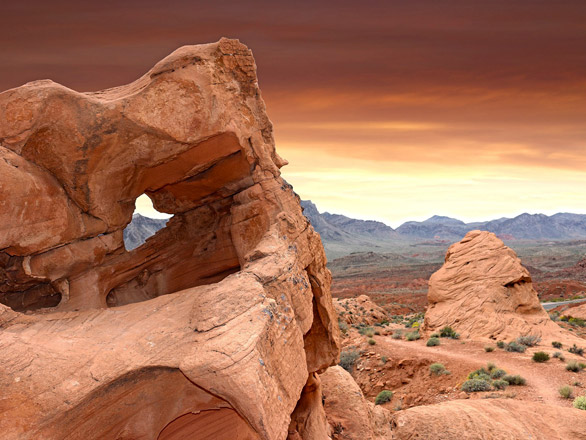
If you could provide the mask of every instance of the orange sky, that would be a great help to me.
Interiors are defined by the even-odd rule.
[[[426,0],[273,2],[108,0],[81,5],[71,0],[23,1],[0,5],[0,90],[13,87],[34,79],[49,78],[79,90],[94,90],[130,82],[179,45],[215,41],[222,36],[237,37],[252,48],[258,64],[260,85],[275,129],[278,152],[291,162],[282,172],[303,199],[311,199],[322,209],[362,218],[376,218],[395,226],[408,219],[423,219],[437,213],[467,220],[510,216],[525,212],[586,211],[586,1]]]

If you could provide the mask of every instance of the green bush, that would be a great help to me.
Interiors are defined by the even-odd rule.
[[[497,379],[492,382],[492,386],[497,390],[502,390],[506,389],[509,384],[507,381],[501,379]]]
[[[497,341],[497,343],[496,344],[498,348],[503,349],[505,348],[505,342],[503,341]]]
[[[579,372],[583,369],[578,362],[574,361],[569,361],[566,366],[566,370],[574,372]]]
[[[408,332],[405,336],[405,339],[408,341],[412,341],[420,339],[421,336],[420,335],[419,331],[415,330],[417,331]]]
[[[567,385],[560,387],[559,389],[559,393],[562,398],[569,399],[572,397],[573,393],[573,391],[571,387]]]
[[[392,334],[392,339],[399,340],[397,339],[402,339],[402,332],[398,331],[397,331]]]
[[[387,390],[383,390],[376,396],[375,401],[375,405],[380,405],[390,401],[392,399],[393,393],[392,391]]]
[[[387,364],[385,363],[389,360],[388,359],[386,356],[382,356],[381,359],[382,364]]]
[[[557,349],[561,349],[562,347],[562,343],[557,341],[553,341],[552,344],[553,347]]]
[[[461,389],[466,392],[475,392],[488,391],[491,389],[491,385],[488,381],[480,379],[470,379],[465,381],[462,385]]]
[[[459,334],[453,330],[450,326],[444,326],[440,331],[440,337],[455,339],[459,339]]]
[[[573,407],[582,410],[586,410],[586,396],[579,396],[581,397],[576,397],[573,403]]]
[[[373,339],[372,338],[368,339],[368,344],[371,345],[375,345],[376,343],[377,342]]]
[[[491,379],[499,379],[505,376],[506,375],[506,371],[502,369],[496,368],[490,372],[490,375]]]
[[[370,337],[374,336],[374,329],[371,327],[362,327],[358,330],[360,334],[365,336]]]
[[[526,384],[526,380],[522,377],[519,375],[506,375],[501,378],[509,384],[509,385],[513,385],[517,386]]]
[[[490,380],[490,371],[483,367],[479,369],[471,372],[467,377],[467,379],[475,379]]]
[[[430,335],[430,338],[438,338],[440,337],[439,333],[434,333]]]
[[[434,337],[427,339],[426,346],[432,347],[430,346],[439,346],[440,344],[440,339],[438,338],[432,338]]]
[[[338,318],[338,322],[339,326],[340,329],[343,334],[346,334],[348,330],[348,326],[345,320]]]
[[[485,352],[493,352],[495,348],[491,346],[485,346],[484,348]]]
[[[505,346],[505,351],[510,352],[519,352],[521,353],[525,352],[525,351],[527,347],[514,341],[512,341]]]
[[[542,338],[536,335],[527,335],[525,336],[521,336],[516,339],[516,342],[527,347],[532,347],[538,345]]]
[[[430,373],[436,375],[449,374],[446,369],[444,365],[440,363],[434,363],[430,365]]]
[[[574,343],[572,347],[568,349],[569,352],[575,354],[582,356],[583,356],[584,352],[584,349],[580,347],[577,347]]]
[[[557,351],[552,354],[552,357],[560,360],[563,361],[565,360],[565,358],[561,352]]]
[[[539,351],[540,352],[535,352],[532,357],[532,359],[534,362],[541,363],[547,362],[550,358],[549,354],[545,352]]]
[[[347,371],[352,373],[355,364],[360,355],[356,350],[350,350],[346,351],[342,351],[340,355],[340,360],[339,365]]]

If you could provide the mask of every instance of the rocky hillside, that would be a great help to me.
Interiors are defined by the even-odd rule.
[[[561,213],[550,216],[542,214],[530,214],[525,213],[513,218],[503,218],[482,222],[465,223],[459,220],[447,217],[435,216],[422,222],[407,222],[403,224],[396,230],[399,234],[410,237],[430,239],[437,238],[446,240],[453,239],[459,239],[472,230],[484,230],[495,233],[505,239],[552,240],[586,238],[586,215],[577,214]]]
[[[301,201],[305,215],[320,234],[329,258],[337,258],[355,252],[367,251],[388,252],[398,244],[407,246],[424,242],[439,244],[448,243],[459,240],[472,230],[483,230],[492,232],[504,240],[563,240],[586,239],[586,215],[581,214],[559,213],[551,216],[525,213],[513,218],[502,218],[481,222],[466,223],[457,219],[436,215],[424,221],[410,221],[402,224],[396,230],[381,222],[355,219],[341,215],[326,212],[320,213],[315,204],[310,201]]]
[[[131,222],[124,231],[124,243],[127,250],[132,250],[139,247],[150,237],[165,226],[168,220],[166,219],[156,219],[143,216],[139,214],[134,214]]]

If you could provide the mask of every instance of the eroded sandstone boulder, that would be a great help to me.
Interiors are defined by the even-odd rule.
[[[0,348],[3,357],[0,366],[0,428],[4,439],[181,439],[195,432],[198,439],[326,439],[322,401],[310,397],[320,393],[316,374],[336,362],[339,353],[337,321],[330,294],[330,277],[321,240],[302,214],[298,198],[278,171],[285,163],[275,152],[272,130],[257,83],[255,65],[251,52],[236,40],[221,39],[218,43],[180,48],[132,84],[96,93],[79,93],[50,81],[37,81],[0,94]],[[158,210],[175,216],[141,247],[128,252],[123,245],[123,230],[131,220],[136,198],[146,192]],[[300,423],[299,418],[312,419],[313,424]]]
[[[383,440],[392,438],[390,421],[392,417],[387,410],[366,400],[360,388],[349,373],[340,366],[335,366],[327,369],[321,376],[322,385],[326,415],[332,429],[334,439],[343,440]]]
[[[544,342],[554,340],[572,340],[576,338],[553,322],[541,305],[536,291],[532,287],[531,277],[527,269],[523,267],[517,255],[492,233],[484,231],[470,231],[461,241],[450,246],[441,269],[434,273],[429,280],[428,300],[429,306],[426,312],[423,329],[428,333],[436,331],[445,326],[450,326],[466,338],[486,338],[502,340],[511,340],[523,335],[539,335]]]

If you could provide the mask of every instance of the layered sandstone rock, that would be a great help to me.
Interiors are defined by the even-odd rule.
[[[238,41],[223,39],[217,43],[179,48],[133,84],[96,93],[79,93],[49,81],[37,81],[0,94],[0,303],[0,386],[3,392],[0,408],[0,428],[5,439],[182,439],[197,431],[197,439],[327,439],[321,398],[316,374],[336,362],[339,350],[337,321],[330,295],[330,278],[321,241],[302,213],[298,198],[280,177],[279,168],[286,163],[275,152],[272,130],[257,84],[255,64],[250,51]],[[131,220],[136,198],[145,192],[159,211],[175,215],[164,228],[132,252],[124,249],[123,230]]]
[[[583,304],[578,306],[570,308],[563,313],[565,314],[572,317],[586,320],[586,304]]]
[[[412,408],[396,413],[393,418],[393,432],[397,440],[425,439],[430,440],[451,440],[455,439],[470,440],[524,440],[528,439],[543,440],[586,440],[586,418],[581,410],[525,401],[505,400],[498,400],[460,400]]]
[[[427,332],[436,331],[445,326],[450,326],[465,338],[486,338],[502,340],[510,340],[522,335],[532,334],[541,336],[544,341],[575,339],[570,333],[563,330],[551,320],[539,301],[537,293],[533,288],[530,275],[514,252],[492,233],[481,231],[471,231],[459,242],[450,246],[441,269],[434,273],[429,280],[428,300],[429,304],[425,317],[423,330]]]
[[[328,368],[321,376],[325,408],[328,421],[332,427],[333,438],[340,440],[383,440],[392,438],[390,419],[390,412],[366,400],[360,388],[349,373],[340,366]]]

